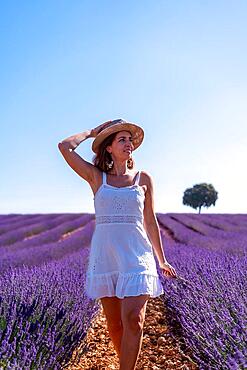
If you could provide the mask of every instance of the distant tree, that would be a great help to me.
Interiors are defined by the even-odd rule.
[[[214,188],[212,184],[201,183],[201,184],[194,185],[193,188],[189,188],[185,190],[183,197],[183,204],[191,207],[195,209],[199,208],[199,213],[201,213],[201,207],[209,207],[213,204],[215,207],[215,203],[218,198],[218,193]]]

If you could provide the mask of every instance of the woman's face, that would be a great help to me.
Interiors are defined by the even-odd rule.
[[[110,146],[107,147],[108,152],[111,153],[113,160],[116,158],[127,159],[131,158],[132,152],[134,148],[132,141],[132,134],[128,131],[121,131],[116,134],[115,138]]]

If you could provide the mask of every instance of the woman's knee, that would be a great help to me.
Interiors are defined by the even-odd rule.
[[[146,308],[148,297],[149,296],[138,296],[136,297],[127,297],[123,300],[122,305],[122,311],[121,311],[123,327],[127,328],[134,331],[138,331],[142,330],[144,325]]]
[[[144,313],[139,311],[133,310],[134,311],[130,312],[122,318],[123,327],[134,332],[138,332],[142,330],[144,325],[145,314]]]

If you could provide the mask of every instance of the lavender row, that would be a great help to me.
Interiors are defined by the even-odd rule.
[[[1,277],[0,284],[0,368],[9,369],[31,369],[35,370],[62,369],[64,364],[70,359],[73,351],[84,338],[93,317],[98,313],[99,305],[94,300],[90,300],[84,293],[85,279],[85,269],[88,262],[89,248],[85,248],[65,258],[51,262],[40,267],[26,267],[18,269],[9,268]]]
[[[31,219],[41,215],[42,214],[8,214],[6,215],[0,215],[0,227],[4,225],[8,225],[14,222],[16,222],[23,219],[29,220],[27,219],[31,220]],[[54,214],[49,214],[52,215],[56,215]]]
[[[26,238],[35,236],[60,224],[67,220],[67,222],[72,221],[78,218],[80,216],[72,216],[68,217],[60,216],[54,218],[48,215],[43,215],[33,221],[23,222],[19,221],[18,225],[14,225],[10,230],[6,230],[0,237],[0,246],[13,244]]]
[[[62,222],[58,222],[58,225],[53,227],[53,229],[48,230],[41,233],[34,237],[25,239],[8,246],[2,246],[0,250],[3,257],[7,253],[12,253],[20,251],[23,249],[28,249],[30,248],[42,246],[53,242],[57,242],[71,232],[75,232],[79,229],[84,227],[87,223],[93,219],[92,215],[87,214],[83,214],[83,215],[74,220],[61,223]]]
[[[2,235],[10,231],[13,231],[19,228],[31,225],[37,223],[38,223],[44,219],[44,215],[36,215],[32,217],[26,215],[22,215],[24,216],[18,218],[18,220],[11,222],[7,222],[0,225],[0,234]],[[52,220],[53,219],[57,218],[51,215],[46,215],[47,218]]]
[[[206,248],[210,250],[224,250],[229,253],[243,256],[247,255],[247,233],[222,233],[220,238],[200,234],[200,233],[193,230],[193,228],[186,226],[179,221],[177,216],[172,217],[165,214],[158,214],[157,218],[161,228],[169,230],[170,233],[175,241],[188,245],[192,245]]]
[[[216,229],[227,231],[240,232],[247,232],[247,217],[238,217],[240,216],[233,218],[232,216],[237,216],[232,214],[231,217],[227,217],[224,215],[219,215],[219,214],[212,216],[213,215],[203,214],[198,215],[194,214],[186,214],[187,217],[210,226]]]
[[[10,224],[17,221],[25,218],[26,220],[30,219],[30,220],[39,216],[46,216],[46,214],[39,214],[41,213],[33,214],[24,214],[18,213],[20,214],[7,214],[1,215],[0,213],[0,226],[2,226],[4,224]],[[67,217],[73,216],[77,214],[73,213],[49,213],[49,216],[56,217],[62,216]]]
[[[184,214],[178,214],[172,216],[168,214],[170,217],[179,222],[189,229],[202,235],[206,235],[211,237],[222,238],[227,238],[230,234],[235,235],[240,232],[247,233],[247,231],[244,227],[240,228],[240,226],[237,231],[235,227],[231,227],[227,226],[223,221],[220,227],[216,217],[211,217],[209,222],[205,222],[205,218],[203,221],[200,217],[194,217],[190,215]]]
[[[181,325],[183,336],[188,347],[192,349],[196,362],[200,364],[200,370],[216,369],[227,370],[247,369],[247,297],[245,293],[247,277],[247,258],[228,254],[223,251],[214,251],[204,248],[190,246],[163,240],[167,258],[182,278],[171,280],[161,276],[165,292],[165,303],[171,311],[173,316]]]
[[[29,266],[40,265],[44,263],[52,260],[56,260],[60,258],[73,252],[77,251],[90,244],[90,243],[95,226],[95,221],[91,219],[83,228],[78,230],[73,233],[68,237],[60,240],[61,241],[43,244],[40,248],[36,246],[18,250],[10,251],[6,252],[1,255],[0,264],[0,271],[1,273],[7,270],[10,266],[14,267]]]

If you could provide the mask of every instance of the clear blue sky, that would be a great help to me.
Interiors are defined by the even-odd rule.
[[[153,176],[155,187],[155,212],[197,212],[181,203],[185,189],[201,182],[211,183],[218,192],[219,198],[214,208],[202,209],[203,213],[246,213],[247,207],[246,191],[247,187],[246,163],[247,155],[247,50],[247,1],[189,1],[143,1],[78,1],[5,1],[0,4],[0,77],[1,165],[0,214],[16,213],[93,212],[93,194],[89,185],[69,167],[58,150],[58,142],[71,135],[96,126],[109,119],[123,118],[138,123],[144,128],[145,136],[143,143],[133,154],[138,169],[147,171]],[[88,139],[75,150],[86,160],[92,161],[93,153],[91,149],[92,139]]]

